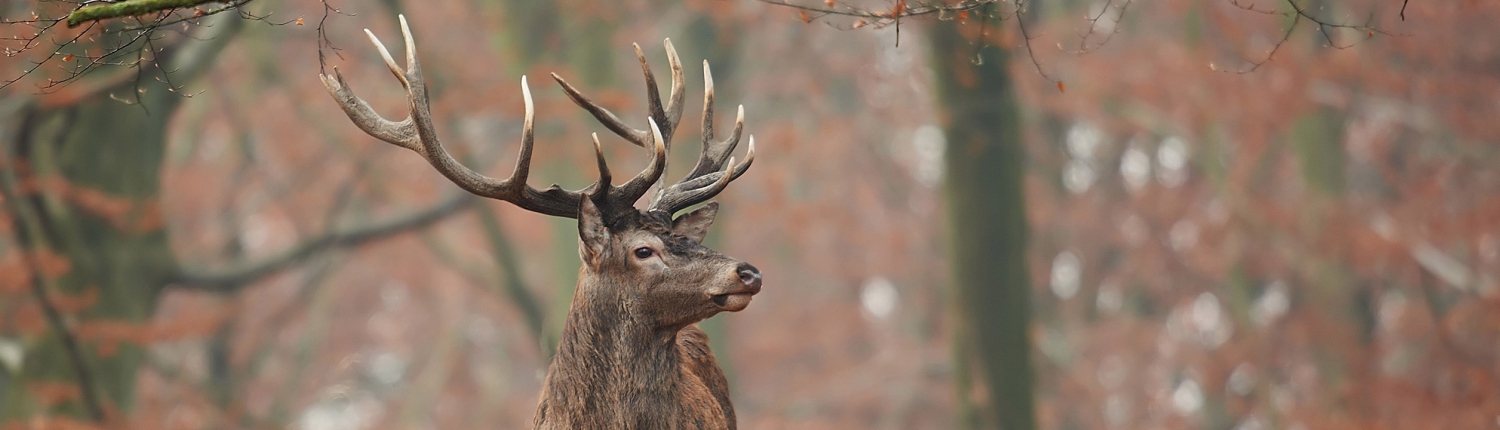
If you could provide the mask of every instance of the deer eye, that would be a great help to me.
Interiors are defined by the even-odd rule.
[[[651,257],[654,255],[654,251],[648,247],[640,247],[633,250],[634,256],[640,259],[646,259]]]

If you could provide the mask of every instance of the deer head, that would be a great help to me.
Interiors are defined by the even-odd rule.
[[[694,351],[708,351],[698,330],[679,338],[678,331],[721,311],[742,311],[761,288],[761,273],[753,266],[700,245],[719,207],[713,202],[682,216],[676,213],[709,200],[746,172],[755,156],[753,135],[742,163],[731,156],[743,132],[743,105],[739,109],[732,134],[721,141],[713,137],[713,83],[708,63],[703,62],[705,85],[701,154],[693,168],[677,183],[663,182],[671,139],[681,116],[684,96],[681,64],[669,39],[665,44],[672,75],[672,90],[664,107],[651,71],[638,45],[634,47],[645,77],[649,115],[644,130],[628,126],[608,110],[589,100],[561,77],[552,74],[567,95],[617,135],[651,152],[650,165],[622,185],[614,185],[596,133],[593,138],[600,180],[584,189],[570,191],[555,185],[539,191],[526,184],[533,145],[534,108],[525,76],[520,80],[525,109],[519,158],[512,175],[505,179],[495,179],[470,170],[451,157],[438,140],[412,36],[404,16],[400,20],[406,48],[406,69],[400,68],[377,37],[365,31],[407,94],[410,117],[397,122],[384,118],[353,93],[336,67],[333,76],[319,75],[325,86],[356,126],[372,136],[422,155],[437,171],[470,193],[509,202],[532,212],[577,219],[583,268],[557,356],[549,373],[537,419],[540,428],[548,421],[562,427],[665,428],[661,417],[690,416],[734,426],[721,374],[710,357]],[[684,400],[708,395],[723,407],[722,411],[683,410],[682,405],[704,403]],[[644,211],[633,206],[655,184],[659,189]],[[562,393],[551,405],[547,392]],[[639,407],[643,400],[656,406]],[[555,418],[545,418],[550,407]]]
[[[717,212],[717,203],[712,203],[669,222],[666,218],[637,213],[618,216],[612,225],[606,223],[595,205],[585,201],[579,217],[580,252],[584,265],[579,293],[611,302],[628,304],[627,310],[651,326],[671,330],[679,329],[723,311],[743,310],[761,287],[760,273],[754,266],[728,257],[699,244]]]

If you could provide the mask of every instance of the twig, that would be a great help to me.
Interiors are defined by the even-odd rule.
[[[1354,46],[1377,35],[1390,36],[1397,35],[1368,24],[1343,24],[1326,21],[1308,12],[1306,8],[1298,4],[1293,0],[1285,0],[1292,12],[1275,12],[1255,8],[1255,4],[1243,5],[1236,0],[1230,0],[1231,4],[1243,10],[1265,14],[1276,14],[1290,16],[1294,19],[1283,34],[1281,39],[1275,43],[1263,59],[1252,62],[1250,68],[1238,70],[1220,70],[1210,63],[1210,67],[1214,70],[1226,73],[1246,74],[1254,71],[1271,60],[1275,53],[1287,42],[1303,20],[1309,21],[1317,25],[1319,32],[1328,43],[1328,46],[1337,49],[1346,49]],[[1366,36],[1354,42],[1341,45],[1333,38],[1330,29],[1342,29],[1364,31]]]
[[[13,79],[8,80],[0,84],[0,89],[3,89],[29,75],[35,71],[48,61],[58,56],[61,52],[62,47],[74,43],[87,33],[87,29],[63,44],[59,44],[55,50],[41,61],[33,63],[31,67],[22,72],[22,74]],[[31,48],[32,42],[48,29],[54,27],[59,20],[48,26],[36,34],[33,38],[26,41],[20,51],[11,52],[8,48],[5,55],[11,56]]]
[[[895,24],[898,34],[897,43],[899,47],[899,27],[901,18],[938,14],[979,12],[981,24],[981,40],[978,50],[982,50],[984,46],[983,36],[986,32],[986,27],[990,18],[1002,20],[1012,17],[1016,18],[1024,40],[1029,59],[1040,76],[1050,82],[1057,83],[1061,82],[1044,71],[1031,44],[1033,38],[1029,33],[1023,20],[1019,16],[1026,4],[1025,0],[1018,0],[1014,13],[997,17],[990,16],[991,5],[1002,3],[998,0],[965,0],[952,4],[920,4],[913,6],[907,6],[907,2],[900,0],[896,7],[890,10],[878,11],[848,6],[809,6],[792,3],[787,0],[756,0],[763,3],[792,8],[804,12],[815,12],[822,16],[835,15],[861,18],[853,28],[869,25],[879,28],[885,25]],[[803,15],[808,20],[813,19]]]
[[[188,39],[197,39],[196,35],[187,33],[185,25],[180,31],[172,25],[180,23],[195,22],[229,11],[236,11],[241,19],[264,21],[271,25],[284,25],[300,23],[301,19],[282,22],[270,22],[270,14],[256,15],[246,11],[244,7],[255,0],[127,0],[115,2],[89,0],[80,3],[66,15],[50,18],[34,17],[28,20],[0,20],[0,24],[31,25],[36,30],[28,37],[9,37],[1,39],[21,42],[20,48],[6,48],[5,56],[14,56],[39,47],[42,39],[57,30],[58,24],[72,22],[76,25],[88,24],[82,30],[60,42],[52,43],[50,52],[13,78],[0,82],[0,90],[33,74],[44,65],[60,61],[71,62],[77,57],[87,62],[69,67],[57,67],[68,75],[60,79],[50,79],[40,86],[41,93],[46,93],[76,80],[99,66],[112,65],[130,68],[140,68],[148,58],[143,52],[136,52],[135,60],[119,60],[128,51],[142,49],[139,43],[163,40],[161,30],[175,32]],[[101,35],[127,35],[124,41],[103,47],[103,54],[89,54],[95,47],[87,45]],[[119,15],[115,13],[127,4],[137,8],[147,4],[152,5],[141,12]],[[135,21],[132,25],[108,27],[99,24],[110,20]],[[181,92],[174,85],[167,90],[189,98],[195,94]],[[150,46],[152,60],[158,60],[157,54],[164,51]],[[224,3],[219,6],[206,9],[193,7],[211,3]],[[138,94],[121,102],[139,103]]]
[[[341,60],[344,59],[340,53],[341,49],[335,46],[329,38],[326,29],[326,24],[327,20],[331,14],[337,14],[347,16],[353,16],[355,15],[345,13],[341,10],[330,5],[327,0],[320,0],[323,6],[323,13],[317,26],[318,59],[321,73],[327,74],[326,65],[325,47]]]
[[[1230,4],[1240,9],[1247,11],[1268,15],[1280,15],[1277,11],[1273,10],[1257,8],[1255,4],[1253,3],[1247,5],[1240,3],[1240,0],[1229,0]]]
[[[1035,54],[1031,42],[1034,37],[1030,35],[1026,27],[1025,18],[1020,16],[1022,6],[1023,8],[1026,2],[1022,1],[1017,4],[1016,20],[1019,30],[1023,38],[1023,43],[1025,47],[1032,64],[1039,75],[1049,82],[1056,83],[1061,81],[1052,77],[1045,72]]]
[[[1100,9],[1099,13],[1091,17],[1085,17],[1089,22],[1089,27],[1087,32],[1079,35],[1080,39],[1077,50],[1073,51],[1064,51],[1074,54],[1082,54],[1094,51],[1106,45],[1120,31],[1117,27],[1122,20],[1129,7],[1133,4],[1133,0],[1125,0],[1122,4],[1116,5],[1114,0],[1108,0],[1106,4]],[[1097,33],[1098,26],[1100,21],[1110,9],[1112,7],[1116,8],[1118,11],[1112,20],[1111,31],[1100,41],[1091,48],[1087,46],[1089,39]]]
[[[1237,71],[1222,70],[1227,73],[1245,74],[1253,72],[1263,65],[1271,60],[1276,52],[1288,41],[1301,19],[1301,15],[1294,15],[1292,23],[1283,35],[1282,39],[1275,43],[1272,48],[1263,59],[1251,63],[1251,67]],[[1212,70],[1215,67],[1211,62],[1210,66]]]

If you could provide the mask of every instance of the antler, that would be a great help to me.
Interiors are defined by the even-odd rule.
[[[755,152],[753,135],[749,140],[749,147],[744,162],[737,164],[730,155],[739,143],[743,129],[744,112],[743,105],[739,106],[732,135],[720,142],[713,139],[713,109],[714,89],[709,63],[705,60],[703,64],[705,86],[701,154],[694,168],[679,182],[669,186],[661,182],[658,194],[648,206],[648,211],[660,211],[670,216],[683,209],[710,199],[719,193],[732,181],[745,173],[753,161]],[[647,101],[651,122],[662,125],[661,133],[668,149],[682,112],[684,80],[680,62],[669,38],[664,43],[672,74],[672,88],[667,106],[662,108],[659,91],[649,66],[638,45],[634,45],[646,82]],[[553,77],[574,102],[588,111],[607,128],[636,145],[645,146],[646,132],[623,124],[612,112],[590,100],[554,72]]]
[[[541,192],[526,185],[533,146],[534,109],[526,78],[522,77],[521,84],[525,110],[522,143],[516,166],[511,176],[502,180],[489,177],[465,167],[447,153],[437,137],[411,31],[403,14],[400,19],[406,52],[406,70],[399,68],[386,48],[367,28],[366,33],[381,55],[389,69],[401,83],[408,95],[409,117],[401,121],[391,121],[379,115],[363,100],[355,96],[336,67],[334,76],[319,75],[325,86],[356,126],[372,136],[422,155],[438,171],[463,189],[477,195],[510,202],[526,210],[556,216],[577,218],[581,199],[588,196],[603,208],[629,207],[645,193],[652,183],[657,181],[665,170],[667,141],[657,127],[655,118],[648,118],[650,132],[642,132],[634,142],[641,147],[651,143],[653,158],[646,169],[622,186],[613,187],[596,134],[594,140],[601,180],[586,188],[569,192],[556,184]]]
[[[670,150],[670,141],[674,134],[682,112],[684,82],[680,62],[669,38],[665,41],[672,77],[672,86],[667,106],[663,108],[655,79],[638,44],[633,44],[638,59],[641,64],[646,84],[646,94],[650,118],[658,124]],[[649,145],[651,136],[646,130],[636,129],[626,125],[610,111],[592,102],[555,73],[551,76],[560,84],[567,95],[577,104],[587,110],[607,128],[635,145],[645,147]]]

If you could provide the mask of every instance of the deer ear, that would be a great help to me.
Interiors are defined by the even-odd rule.
[[[578,230],[580,241],[579,254],[586,264],[591,264],[605,251],[610,235],[599,210],[588,196],[581,199],[578,221]]]
[[[685,236],[698,243],[702,242],[714,220],[718,209],[718,202],[711,202],[706,205],[692,212],[681,216],[674,220],[672,229],[673,233],[679,234]]]

